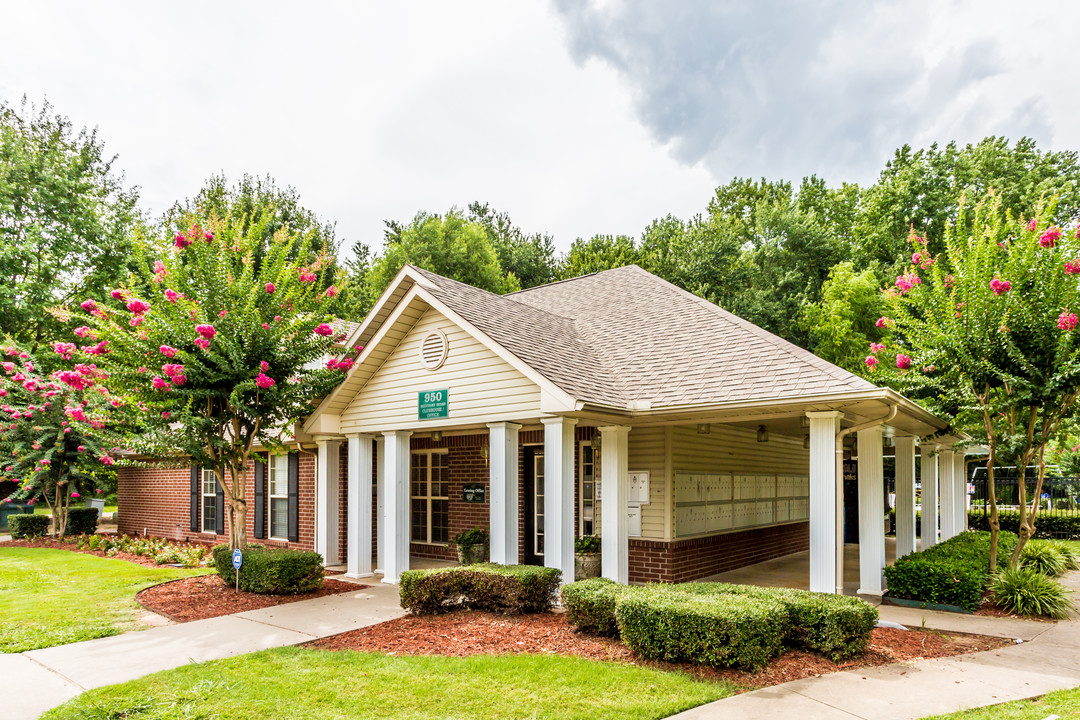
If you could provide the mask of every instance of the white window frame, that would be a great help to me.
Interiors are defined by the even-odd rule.
[[[271,454],[267,466],[267,518],[268,522],[267,533],[268,539],[288,541],[288,456]],[[273,535],[274,521],[274,500],[280,500],[285,499],[285,511],[286,519],[284,527],[287,529],[284,536]],[[285,473],[284,494],[274,494],[274,474],[276,465],[282,465],[280,469]]]
[[[448,505],[447,532],[449,541],[449,476],[447,478],[448,495],[444,496],[431,495],[432,483],[432,456],[448,456],[448,449],[441,449],[411,450],[410,455],[409,500],[409,534],[410,542],[421,544],[441,546],[447,546],[449,542],[436,541],[432,540],[433,532],[433,502],[437,500],[446,500]],[[412,539],[412,502],[416,500],[423,500],[426,504],[426,538],[422,540]],[[426,468],[427,475],[425,483],[426,493],[422,495],[414,495],[412,478],[413,464],[413,458],[418,455],[424,455],[428,457]],[[449,475],[449,467],[447,462],[447,474]]]
[[[587,463],[585,457],[585,448],[593,449],[592,441],[582,441],[579,443],[578,496],[579,538],[588,535],[597,535],[599,520],[599,507],[597,503],[596,496],[599,480],[595,472],[595,455],[592,461]],[[592,469],[591,474],[593,486],[593,496],[590,500],[593,511],[593,527],[590,533],[586,531],[585,509],[586,505],[585,490],[586,465],[591,465]]]
[[[216,499],[218,486],[216,474],[214,470],[210,468],[200,468],[200,497],[201,501],[200,506],[201,515],[200,522],[200,529],[202,533],[216,534],[217,519],[216,516],[217,509],[216,504]],[[208,530],[206,521],[207,515],[206,510],[208,497],[214,503],[215,513],[215,517]],[[212,491],[208,493],[207,488],[208,484]]]

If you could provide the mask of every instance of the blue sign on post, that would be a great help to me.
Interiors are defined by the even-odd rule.
[[[242,551],[238,548],[233,550],[232,558],[232,562],[234,569],[239,570],[242,564]]]

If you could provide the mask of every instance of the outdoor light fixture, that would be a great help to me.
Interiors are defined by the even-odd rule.
[[[764,425],[759,425],[757,432],[757,442],[761,443],[768,442],[769,436],[768,431]]]
[[[486,465],[488,463],[489,455],[489,449],[487,445],[481,445],[480,450],[480,455],[484,460]]]
[[[810,447],[810,437],[807,433],[807,435],[805,435],[803,441],[803,445],[804,449],[809,449]]]
[[[710,424],[706,423],[699,423],[697,426],[697,434],[702,435],[709,434],[711,430]]]
[[[442,441],[442,431],[432,431],[430,437],[433,442],[437,443]]]
[[[809,417],[804,414],[800,416],[800,426],[804,428],[808,428],[810,424]]]

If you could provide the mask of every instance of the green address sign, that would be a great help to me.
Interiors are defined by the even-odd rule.
[[[418,419],[422,420],[448,418],[448,389],[440,389],[436,390],[420,391],[418,394]]]

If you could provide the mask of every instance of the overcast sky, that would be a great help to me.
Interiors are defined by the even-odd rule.
[[[703,210],[715,186],[737,176],[797,179],[815,172],[832,182],[871,182],[897,145],[977,140],[987,135],[1033,136],[1044,149],[1080,149],[1080,55],[1070,47],[1080,16],[1080,4],[972,0],[876,3],[854,0],[822,2],[536,1],[352,3],[215,2],[68,2],[0,0],[0,101],[47,98],[77,125],[95,126],[130,183],[140,185],[143,206],[154,213],[197,191],[209,174],[268,174],[300,191],[303,203],[337,226],[341,239],[380,245],[384,219],[408,220],[420,210],[439,212],[477,200],[489,202],[529,232],[549,232],[564,251],[576,237],[602,233],[638,235],[651,219],[670,213],[685,217]]]

